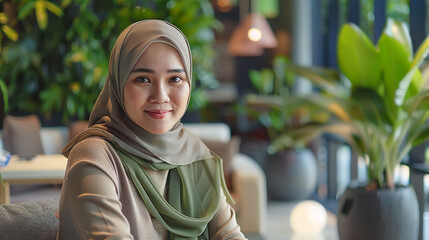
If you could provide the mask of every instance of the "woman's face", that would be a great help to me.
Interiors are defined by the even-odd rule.
[[[190,92],[190,84],[180,57],[176,50],[172,47],[163,43],[152,43],[145,51],[139,59],[131,72],[124,89],[124,101],[125,109],[132,121],[147,131],[153,134],[162,134],[168,132],[181,118],[186,111],[188,99]]]

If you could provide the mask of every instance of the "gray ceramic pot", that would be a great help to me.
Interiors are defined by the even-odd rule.
[[[340,199],[338,207],[338,228],[340,240],[418,240],[419,226],[419,209],[416,194],[413,187],[398,186],[395,190],[381,189],[371,191],[367,190],[361,185],[347,187],[344,194]]]
[[[267,187],[269,195],[274,199],[279,200],[293,201],[306,199],[315,191],[317,183],[317,165],[316,160],[312,152],[308,149],[292,150],[286,150],[274,155],[269,155],[265,163],[265,167],[264,167],[267,178]]]

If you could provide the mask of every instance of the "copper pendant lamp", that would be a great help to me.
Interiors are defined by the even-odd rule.
[[[259,56],[263,54],[265,48],[275,48],[277,45],[277,41],[269,24],[265,17],[260,14],[255,12],[251,12],[245,17],[234,31],[228,45],[228,51],[230,55],[237,56]]]

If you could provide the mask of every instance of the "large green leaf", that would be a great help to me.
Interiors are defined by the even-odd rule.
[[[338,41],[338,63],[341,70],[350,81],[353,87],[367,87],[375,89],[380,85],[382,75],[381,64],[379,60],[379,56],[377,50],[362,30],[357,26],[353,24],[345,24],[341,30]]]
[[[394,105],[394,101],[396,93],[400,82],[408,72],[410,68],[412,59],[412,55],[408,50],[401,42],[394,38],[383,33],[379,41],[379,49],[380,59],[382,63],[383,67],[383,73],[384,89],[385,93],[386,103],[390,105]]]
[[[395,102],[397,105],[401,105],[405,99],[409,99],[408,98],[413,96],[417,93],[423,88],[424,84],[420,74],[419,67],[420,65],[429,53],[429,36],[423,42],[418,49],[414,58],[411,64],[410,69],[403,79],[400,81],[398,89],[396,91]]]
[[[395,20],[391,18],[388,18],[383,33],[384,34],[393,38],[400,42],[403,48],[407,51],[409,56],[412,56],[413,52],[413,49],[411,40],[408,28],[405,23]]]

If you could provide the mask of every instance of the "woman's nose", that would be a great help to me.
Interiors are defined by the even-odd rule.
[[[155,84],[152,89],[149,101],[151,102],[149,103],[165,103],[170,101],[168,93],[168,87],[163,84]]]

